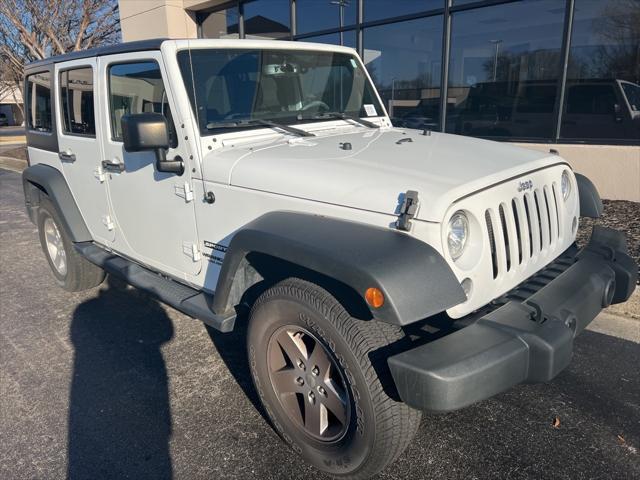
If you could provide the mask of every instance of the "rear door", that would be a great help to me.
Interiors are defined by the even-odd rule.
[[[100,91],[97,73],[97,65],[95,57],[55,65],[55,95],[57,118],[59,157],[65,177],[82,215],[93,238],[96,242],[107,245],[114,240],[115,234],[107,200],[106,179],[101,167],[102,156],[102,145],[98,138],[103,132],[96,128],[98,106],[96,92]]]
[[[175,277],[188,280],[201,271],[201,256],[198,247],[192,181],[192,162],[187,139],[189,135],[188,125],[174,118],[175,104],[168,82],[160,52],[150,51],[99,57],[100,77],[106,81],[105,95],[101,98],[105,128],[109,133],[103,136],[104,159],[110,164],[107,176],[108,191],[116,234],[113,244],[113,249],[141,263]],[[170,173],[158,172],[155,165],[155,155],[152,151],[126,152],[123,146],[121,120],[123,115],[144,112],[162,113],[168,119],[171,146],[166,153],[168,160],[180,156],[185,163],[185,173],[180,176]],[[176,130],[176,124],[181,127],[180,136]]]

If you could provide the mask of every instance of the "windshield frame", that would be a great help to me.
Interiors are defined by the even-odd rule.
[[[624,80],[619,80],[620,89],[625,100],[627,104],[628,111],[630,112],[633,117],[640,116],[640,104],[636,105],[629,97],[629,95],[624,86],[629,85],[640,92],[640,85],[636,84],[636,83]]]
[[[321,44],[316,45],[330,48],[313,48],[317,46],[295,41],[293,46],[290,42],[278,41],[273,44],[256,46],[250,41],[243,41],[243,44],[226,45],[180,46],[175,49],[174,57],[178,65],[178,71],[187,95],[189,108],[201,137],[230,133],[239,131],[271,129],[267,126],[259,124],[234,128],[229,126],[218,128],[205,128],[209,122],[202,122],[198,115],[197,89],[194,85],[194,78],[193,65],[189,59],[190,65],[187,71],[181,66],[180,57],[185,51],[219,51],[230,50],[261,53],[265,51],[284,52],[295,54],[330,54],[345,55],[356,63],[355,68],[360,69],[364,77],[364,89],[369,87],[377,116],[356,117],[371,121],[382,119],[382,125],[388,124],[388,114],[384,104],[362,60],[354,49],[346,47]],[[357,125],[357,123],[334,116],[310,116],[306,118],[300,115],[300,111],[292,111],[290,116],[283,115],[264,119],[289,126],[325,123],[331,121]],[[221,121],[220,124],[233,122],[233,120]]]

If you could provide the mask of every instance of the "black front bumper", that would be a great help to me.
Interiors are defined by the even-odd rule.
[[[580,251],[574,246],[555,262],[514,290],[510,300],[466,327],[437,340],[390,357],[388,363],[399,394],[402,400],[414,408],[437,412],[453,411],[490,397],[522,382],[543,382],[551,380],[569,364],[573,349],[573,340],[607,305],[626,301],[633,291],[638,280],[638,266],[628,254],[625,237],[619,232],[601,227],[595,227],[589,244]]]

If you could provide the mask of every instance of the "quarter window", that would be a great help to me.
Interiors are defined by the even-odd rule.
[[[27,76],[27,104],[28,108],[27,115],[29,129],[44,132],[51,132],[52,124],[50,74],[48,71]]]
[[[80,135],[95,136],[94,92],[93,77],[93,70],[89,67],[67,70],[60,73],[60,90],[61,108],[63,132],[66,134],[75,134]]]
[[[167,119],[169,126],[170,147],[175,148],[178,143],[174,125],[171,114],[166,91],[163,82],[159,65],[154,61],[120,64],[112,65],[109,69],[109,98],[112,139],[116,141],[122,141],[122,133],[121,120],[124,115],[148,112],[162,113]]]

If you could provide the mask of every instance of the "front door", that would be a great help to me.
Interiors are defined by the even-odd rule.
[[[64,175],[92,237],[96,242],[107,245],[114,241],[115,233],[108,222],[110,217],[105,179],[101,172],[102,146],[96,136],[96,120],[98,116],[98,107],[95,91],[99,91],[96,60],[92,58],[56,64],[56,95],[59,148],[59,155]]]
[[[143,56],[139,53],[99,57],[99,74],[106,82],[103,119],[107,124],[104,129],[110,135],[103,135],[104,158],[108,164],[107,182],[115,233],[112,249],[141,263],[178,278],[186,279],[199,273],[201,265],[197,236],[188,145],[177,136],[172,114],[176,109],[164,72],[160,52],[145,52]],[[185,162],[185,172],[181,177],[175,174],[158,172],[155,166],[155,154],[151,151],[130,153],[123,150],[121,119],[124,114],[151,112],[163,113],[167,117],[170,128],[171,147],[167,153],[167,158],[172,159],[179,155]]]

